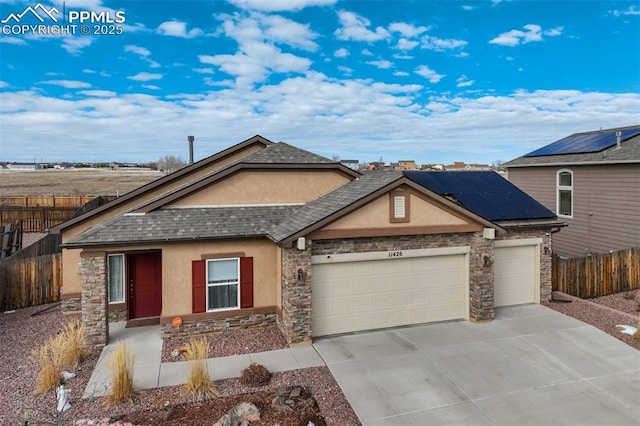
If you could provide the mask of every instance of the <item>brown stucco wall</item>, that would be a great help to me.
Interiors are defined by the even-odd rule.
[[[192,206],[238,204],[304,203],[347,183],[351,179],[333,170],[284,171],[278,170],[244,170],[236,174],[176,201],[172,206]]]

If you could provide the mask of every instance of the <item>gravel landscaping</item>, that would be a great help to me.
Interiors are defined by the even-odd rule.
[[[93,349],[75,371],[78,376],[68,381],[70,409],[60,416],[56,416],[54,393],[35,397],[34,390],[39,364],[33,352],[51,337],[60,332],[66,324],[80,319],[78,314],[63,315],[58,304],[50,304],[0,314],[0,373],[2,380],[0,391],[0,425],[21,424],[25,410],[30,414],[30,424],[75,424],[79,425],[96,424],[200,424],[202,418],[216,420],[238,401],[251,401],[263,411],[265,417],[253,425],[269,424],[292,425],[307,419],[316,419],[316,424],[341,425],[347,426],[360,424],[330,372],[326,367],[309,368],[273,374],[269,385],[257,388],[245,386],[237,379],[215,381],[221,396],[204,401],[197,401],[185,394],[183,385],[139,391],[133,402],[111,407],[105,406],[104,398],[80,399],[100,354],[99,350]],[[640,350],[640,341],[615,329],[615,324],[639,325],[640,290],[585,301],[555,292],[554,300],[544,304],[550,308],[590,324]],[[283,348],[287,345],[276,327],[266,329],[229,332],[207,336],[212,357],[216,357]],[[302,399],[292,406],[300,408],[293,412],[279,408],[272,402],[283,392],[289,392],[294,386],[302,390]],[[178,361],[169,353],[186,342],[185,338],[172,338],[166,340],[163,350],[163,361]],[[194,418],[190,421],[188,413],[194,413]]]

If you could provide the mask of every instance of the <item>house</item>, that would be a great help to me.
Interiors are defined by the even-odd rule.
[[[444,166],[444,169],[453,171],[454,170],[492,170],[491,166],[487,164],[476,163],[468,164],[464,162],[459,162],[457,161],[449,165]]]
[[[483,322],[494,318],[494,307],[548,300],[551,294],[551,258],[550,233],[562,225],[554,214],[494,172],[353,171],[339,163],[281,142],[277,143],[256,136],[140,188],[55,228],[62,234],[64,280],[62,298],[65,309],[81,309],[88,339],[92,345],[103,345],[108,341],[109,320],[158,318],[164,337],[277,324],[290,345],[310,344],[312,337],[437,321],[460,319]]]
[[[399,160],[398,163],[398,169],[401,170],[416,170],[417,168],[416,164],[414,160]]]
[[[569,226],[561,232],[553,236],[553,248],[555,253],[567,257],[578,257],[594,253],[604,253],[640,245],[640,125],[593,131],[573,134],[504,164],[509,180],[554,212]]]
[[[349,168],[353,170],[358,170],[359,166],[359,160],[353,159],[342,159],[344,160],[340,160],[340,163]]]

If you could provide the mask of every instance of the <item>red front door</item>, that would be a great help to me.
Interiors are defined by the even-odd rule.
[[[129,315],[130,319],[160,316],[162,305],[162,271],[161,252],[150,252],[152,253],[131,254],[127,256],[129,287]]]

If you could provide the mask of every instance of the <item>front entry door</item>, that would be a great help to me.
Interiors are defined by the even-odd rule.
[[[161,252],[152,252],[150,253],[130,254],[127,258],[128,267],[129,293],[130,297],[129,302],[129,319],[151,317],[155,317],[160,315],[162,307],[162,263]]]

